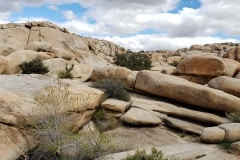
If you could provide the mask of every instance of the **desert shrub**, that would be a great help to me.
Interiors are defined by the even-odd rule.
[[[115,79],[103,79],[98,81],[97,81],[92,84],[92,87],[97,88],[103,90],[107,98],[113,98],[121,100],[128,101],[130,100],[130,96],[126,89],[125,90],[125,86],[123,82]]]
[[[48,68],[44,66],[41,60],[37,58],[29,62],[25,62],[19,65],[20,69],[21,69],[23,74],[29,74],[33,73],[38,74],[44,74],[48,72],[49,72]]]
[[[227,142],[223,142],[219,144],[219,147],[224,150],[229,150],[230,146],[231,146],[232,142],[226,141]]]
[[[95,123],[97,128],[100,132],[104,132],[110,130],[111,130],[119,126],[120,125],[120,121],[115,117],[109,113],[107,113],[107,111],[103,108],[98,108],[98,109],[93,115],[92,119],[94,123]]]
[[[141,70],[149,70],[151,67],[151,58],[147,55],[143,53],[137,52],[133,52],[129,51],[125,54],[117,54],[115,58],[115,63],[116,65],[128,68],[132,70],[140,71]]]
[[[73,78],[71,73],[67,71],[60,71],[58,74],[58,78],[67,78],[72,79]]]
[[[121,160],[167,160],[163,158],[163,155],[161,151],[157,151],[154,147],[153,149],[152,147],[151,154],[147,154],[145,150],[139,151],[140,150],[135,151],[135,154],[133,155],[129,155],[125,158]]]
[[[89,129],[88,132],[72,132],[71,129],[71,112],[66,111],[66,106],[68,109],[74,108],[76,105],[83,104],[79,101],[85,101],[81,97],[71,96],[68,90],[68,86],[64,85],[60,83],[56,86],[47,87],[35,97],[35,102],[40,106],[39,112],[41,116],[30,117],[30,125],[34,132],[36,136],[35,138],[39,140],[39,145],[28,153],[28,159],[49,160],[87,160],[94,159],[101,156],[106,153],[112,150],[108,146],[109,140],[107,137],[100,133],[96,130]]]
[[[161,69],[161,73],[166,74],[167,74],[167,72],[164,68],[162,71]]]
[[[58,78],[67,78],[72,79],[73,77],[71,73],[72,70],[74,66],[73,64],[69,69],[67,65],[66,64],[65,69],[64,71],[60,71],[58,74]]]
[[[240,112],[231,112],[233,113],[228,113],[226,114],[227,118],[228,118],[233,122],[240,122]]]
[[[177,67],[179,63],[178,61],[174,60],[173,62],[169,63],[168,64],[172,66]]]

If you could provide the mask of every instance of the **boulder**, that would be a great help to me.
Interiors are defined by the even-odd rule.
[[[224,91],[225,92],[231,94],[235,96],[240,97],[240,79],[228,77],[226,76],[220,76],[215,78],[210,81],[209,81],[208,85],[209,87]]]
[[[163,74],[151,71],[139,71],[136,81],[135,89],[148,93],[153,94],[157,96],[164,97],[181,102],[201,107],[215,110],[219,110],[227,112],[233,112],[240,111],[240,99],[236,97],[221,91],[204,86],[190,82],[184,79],[175,76]]]
[[[53,57],[49,56],[46,52],[37,52],[29,50],[20,50],[15,52],[14,52],[9,55],[6,57],[7,65],[7,66],[4,73],[9,74],[17,74],[21,72],[21,70],[18,66],[24,62],[28,62],[33,60],[37,58],[41,59],[39,60],[44,60],[52,58]]]
[[[131,70],[128,69],[123,67],[116,66],[112,66],[108,65],[110,66],[105,66],[95,67],[93,71],[92,75],[90,79],[95,81],[98,80],[109,78],[110,79],[116,79],[126,81],[127,78],[130,73],[131,75]]]
[[[26,102],[24,98],[20,97],[21,96],[11,91],[6,89],[0,88],[0,100],[1,104],[0,113],[0,122],[4,124],[9,124],[7,125],[22,127],[26,121],[27,116],[29,116],[34,113],[37,109],[36,105],[32,103]]]
[[[176,74],[176,76],[183,78],[191,82],[192,82],[204,85],[208,83],[212,78],[212,77],[197,76],[193,75],[188,75],[180,74]]]
[[[240,123],[226,123],[228,124],[224,124],[217,126],[220,128],[224,130],[225,132],[224,142],[225,141],[232,141],[230,142],[239,141],[240,139]]]
[[[93,67],[91,65],[85,64],[75,64],[71,72],[73,78],[78,78],[82,81],[87,81],[91,76],[93,71]]]
[[[13,52],[14,52],[17,50],[11,46],[5,45],[0,45],[0,55],[3,56],[7,56]]]
[[[240,46],[236,47],[235,47],[228,49],[230,50],[221,57],[225,58],[228,58],[233,59],[240,62]]]
[[[189,122],[174,118],[170,117],[164,117],[164,120],[163,121],[165,125],[171,128],[174,128],[179,129],[185,132],[189,132],[194,133],[200,135],[201,135],[201,134],[205,127],[194,123]]]
[[[7,62],[6,58],[0,55],[0,74],[2,74],[7,66]]]
[[[124,114],[120,117],[120,120],[126,123],[133,125],[159,125],[161,123],[161,119],[156,116],[153,112],[139,108],[132,107]]]
[[[126,84],[126,88],[129,90],[135,90],[135,84],[137,75],[139,71],[132,71],[131,73],[127,75]]]
[[[63,71],[67,71],[66,70],[67,67],[68,69],[72,67],[73,66],[77,65],[77,62],[73,61],[69,61],[59,58],[55,58],[53,59],[44,60],[43,62],[44,66],[48,67],[49,72],[47,74],[53,77],[57,78],[59,73],[59,72]]]
[[[91,121],[92,117],[92,116],[96,110],[86,110],[86,111],[78,113],[76,112],[71,113],[70,117],[67,123],[68,123],[69,127],[71,130],[71,131],[76,133],[77,132],[81,129],[88,123]]]
[[[85,64],[79,64],[78,62],[74,61],[68,61],[64,59],[60,58],[56,58],[52,59],[44,60],[43,63],[47,68],[48,66],[49,71],[47,74],[53,77],[57,78],[59,73],[61,72],[65,72],[68,70],[70,70],[70,72],[73,78],[78,78],[82,81],[87,81],[90,77],[92,74],[93,68],[91,65]]]
[[[76,56],[72,53],[68,51],[64,50],[60,48],[54,48],[53,47],[52,52],[55,56],[57,58],[61,58],[67,60],[74,60]]]
[[[235,75],[238,70],[239,72],[240,63],[234,60],[221,58],[212,56],[199,56],[193,55],[195,56],[188,56],[183,59],[179,64],[177,67],[176,72],[182,74],[199,76],[203,76],[214,77],[223,75],[233,77],[234,73]]]
[[[29,29],[24,26],[22,26],[10,27],[6,26],[6,29],[0,29],[0,44],[10,46],[19,50],[20,50],[24,49],[27,45],[28,40],[29,36]]]
[[[230,145],[229,152],[232,153],[236,154],[240,154],[240,141],[236,141],[238,142],[235,142]]]
[[[67,107],[66,109],[67,111],[80,112],[88,110],[94,110],[98,108],[101,101],[103,97],[104,93],[103,91],[97,89],[82,85],[78,85],[69,83],[70,85],[68,88],[69,91],[72,96],[78,98],[76,102],[74,102],[74,104],[72,108]]]
[[[222,129],[218,127],[208,127],[204,129],[200,137],[201,141],[205,143],[221,143],[224,139],[225,135],[225,131]]]
[[[50,43],[48,42],[33,42],[29,44],[27,45],[29,46],[25,47],[25,50],[32,50],[38,52],[50,52],[52,49],[52,47]]]
[[[115,99],[109,99],[105,100],[103,103],[102,101],[101,107],[111,110],[111,111],[123,113],[127,110],[130,104],[131,103]]]
[[[0,122],[0,137],[2,137],[0,143],[0,154],[1,160],[14,160],[19,158],[19,156],[26,154],[29,149],[31,149],[26,138],[24,134],[23,134],[16,128],[2,124]]]

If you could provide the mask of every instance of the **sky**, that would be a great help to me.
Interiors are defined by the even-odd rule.
[[[202,44],[228,42],[240,43],[240,13],[240,0],[0,0],[0,23],[39,21],[50,21],[55,24],[66,28],[71,32],[83,36],[92,37],[111,41],[124,47],[135,51],[164,50],[175,50],[182,48],[189,47],[194,44]]]

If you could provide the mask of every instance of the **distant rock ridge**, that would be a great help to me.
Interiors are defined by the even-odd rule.
[[[22,50],[29,50],[29,46],[36,42],[47,42],[51,46],[51,50],[46,51],[52,53],[55,57],[59,58],[63,58],[69,60],[74,60],[83,63],[91,63],[94,65],[113,63],[113,57],[117,54],[121,54],[127,52],[124,48],[111,42],[104,40],[100,40],[93,38],[87,37],[83,37],[69,32],[66,28],[62,28],[50,22],[44,21],[37,22],[33,21],[33,22],[22,23],[18,23],[0,24],[0,55],[6,56],[15,51]]]
[[[0,29],[5,29],[18,27],[22,27],[24,26],[28,28],[35,27],[46,27],[58,29],[63,32],[67,33],[71,33],[65,28],[62,28],[56,25],[51,22],[47,21],[31,21],[33,22],[21,23],[12,23],[4,24],[0,24]]]

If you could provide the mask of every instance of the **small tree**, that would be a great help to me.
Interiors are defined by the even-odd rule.
[[[20,69],[21,69],[23,74],[29,74],[33,73],[38,74],[44,74],[48,72],[49,72],[48,68],[44,66],[41,60],[37,58],[29,62],[25,62],[19,65]]]
[[[141,52],[135,52],[129,51],[125,54],[117,54],[115,58],[115,64],[124,67],[129,68],[129,69],[138,71],[143,70],[149,70],[151,67],[151,61],[150,56]]]

